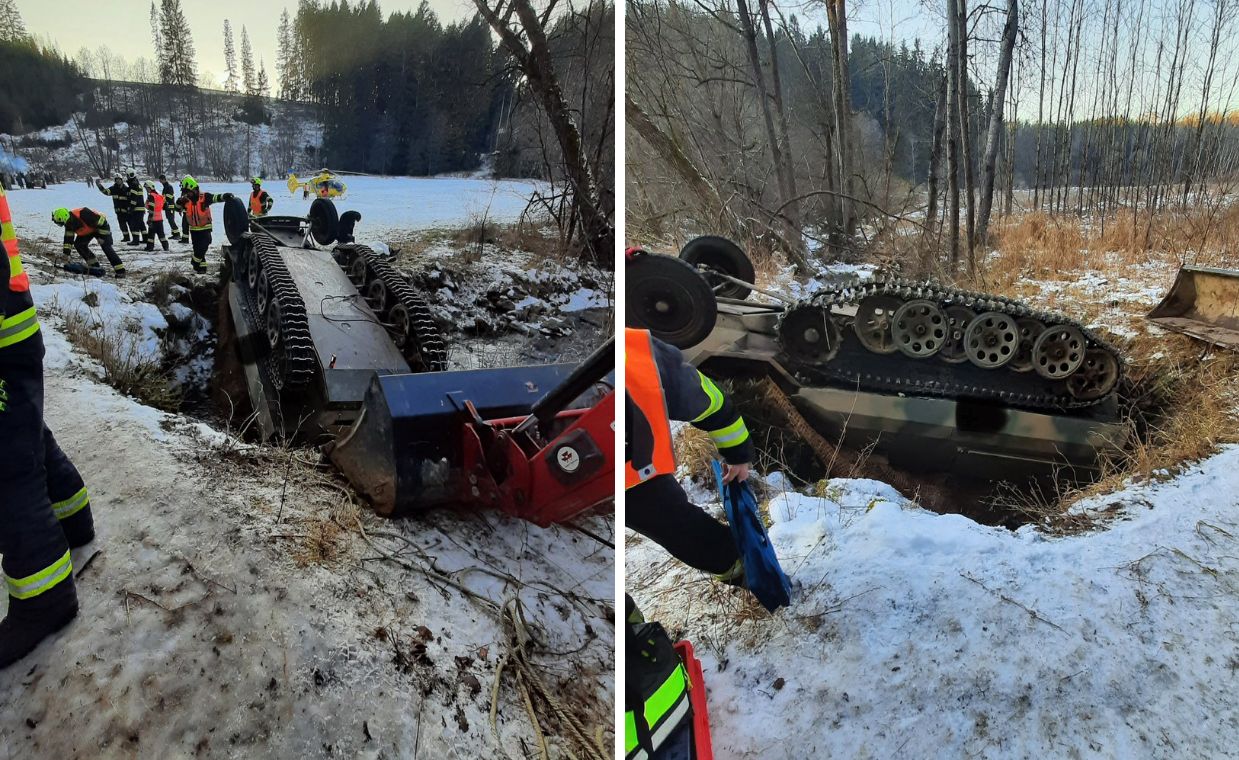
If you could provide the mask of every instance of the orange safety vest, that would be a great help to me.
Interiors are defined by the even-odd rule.
[[[250,212],[256,216],[261,216],[264,212],[262,200],[262,190],[257,193],[251,193],[250,198]]]
[[[85,207],[79,207],[71,211],[71,216],[78,220],[81,226],[73,233],[79,236],[86,236],[97,232],[96,228],[91,226],[80,216]]]
[[[201,192],[196,200],[188,200],[185,209],[185,216],[191,231],[205,230],[211,228],[212,224],[212,217],[210,208],[210,204],[205,202],[205,197]]]
[[[0,187],[0,238],[6,253],[10,272],[9,287],[10,291],[21,293],[29,292],[30,288],[29,276],[24,270],[18,248],[18,243],[6,194]],[[5,296],[0,293],[0,299]]]
[[[152,221],[159,222],[164,220],[165,197],[162,194],[151,192],[148,198],[152,204]]]
[[[652,339],[648,330],[625,328],[625,385],[627,395],[648,423],[653,439],[651,463],[638,472],[631,461],[625,462],[625,490],[629,489],[658,475],[674,474],[676,466],[668,413],[661,380],[653,354]]]

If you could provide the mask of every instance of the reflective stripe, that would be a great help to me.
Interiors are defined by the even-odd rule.
[[[709,434],[717,448],[722,449],[736,446],[742,443],[748,439],[749,434],[742,418],[732,424],[719,430],[709,432]]]
[[[28,599],[38,595],[53,587],[72,574],[72,563],[70,553],[66,550],[63,556],[50,566],[39,572],[27,577],[18,579],[8,578],[6,582],[10,596],[19,599]]]
[[[655,750],[663,742],[688,711],[689,703],[687,696],[689,685],[686,670],[682,664],[678,664],[675,669],[651,696],[645,702],[643,710],[647,725],[653,729],[651,733],[651,745]],[[631,759],[645,754],[633,755],[633,751],[638,748],[635,718],[633,711],[627,711],[625,718],[625,751]]]
[[[31,307],[10,317],[0,320],[0,349],[17,343],[29,337],[38,331],[39,327],[35,307]]]
[[[69,499],[51,504],[52,508],[58,520],[63,520],[75,514],[85,507],[89,501],[87,490],[84,486],[83,488]]]
[[[722,393],[709,378],[699,372],[698,373],[702,389],[710,399],[710,403],[704,412],[690,422],[696,423],[702,421],[722,408],[724,402],[724,398]]]

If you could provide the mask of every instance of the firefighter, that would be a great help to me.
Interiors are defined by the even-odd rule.
[[[191,263],[195,272],[204,274],[207,270],[206,261],[206,253],[211,243],[212,219],[210,205],[234,198],[232,193],[215,194],[202,191],[193,176],[186,176],[181,183],[183,193],[177,204],[183,211],[183,226],[188,228],[193,250],[191,257]]]
[[[184,243],[188,241],[187,235],[180,233],[176,219],[176,196],[172,186],[168,181],[165,175],[161,174],[158,179],[161,184],[161,192],[164,198],[164,212],[168,225],[172,240]]]
[[[676,467],[670,424],[671,420],[683,421],[707,432],[725,462],[723,482],[747,480],[754,449],[743,418],[712,381],[686,362],[678,349],[655,338],[646,330],[629,328],[625,330],[626,428],[625,499],[626,527],[652,539],[678,559],[729,584],[744,586],[744,568],[730,530],[693,504],[675,478]],[[659,749],[683,742],[688,729],[690,681],[669,637],[658,623],[646,623],[632,599],[627,597],[625,750],[628,760],[659,758]]]
[[[145,214],[145,194],[136,174],[132,169],[127,173],[128,209],[128,222],[132,237],[128,244],[132,246],[142,245],[146,236],[146,232],[144,220]]]
[[[273,199],[266,191],[261,189],[262,181],[260,177],[253,177],[251,180],[252,191],[249,197],[249,213],[252,218],[266,216],[269,212],[273,205]]]
[[[156,191],[154,181],[146,181],[144,185],[146,192],[145,208],[148,215],[145,237],[146,241],[146,251],[154,251],[154,237],[158,236],[164,251],[169,251],[169,243],[164,231],[165,197],[161,192]]]
[[[71,210],[62,207],[53,211],[52,219],[55,224],[64,228],[63,251],[67,254],[74,248],[85,261],[85,266],[76,262],[65,264],[64,268],[71,272],[101,276],[105,273],[93,252],[89,248],[89,243],[96,239],[112,267],[116,278],[125,277],[125,265],[114,249],[112,234],[107,220],[105,216],[89,208],[84,207]]]
[[[105,195],[109,196],[112,200],[114,212],[118,226],[122,233],[122,242],[129,243],[131,236],[128,224],[129,218],[129,191],[121,175],[115,175],[113,184],[109,187],[105,187],[100,179],[96,181],[96,187]]]
[[[5,250],[0,287],[0,428],[5,432],[0,438],[0,552],[8,597],[8,614],[0,623],[0,669],[6,668],[33,650],[41,641],[68,624],[78,612],[70,551],[94,540],[94,528],[88,492],[79,473],[57,444],[43,420],[44,386],[42,364],[44,349],[30,288],[29,276],[23,269],[7,200],[0,190],[0,240]]]
[[[743,567],[729,529],[689,502],[687,495],[674,478],[675,462],[671,441],[670,420],[686,421],[708,433],[725,462],[724,482],[747,480],[753,449],[743,418],[710,379],[686,362],[678,349],[655,338],[648,331],[628,328],[625,335],[626,419],[626,526],[654,540],[683,562],[727,582],[742,582]]]

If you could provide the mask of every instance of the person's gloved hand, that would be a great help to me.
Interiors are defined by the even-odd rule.
[[[750,470],[750,463],[734,464],[730,464],[724,463],[723,483],[726,484],[734,481],[743,482],[747,480]]]
[[[229,192],[226,192],[221,195],[221,198],[225,201],[230,201],[235,197],[233,193]]]

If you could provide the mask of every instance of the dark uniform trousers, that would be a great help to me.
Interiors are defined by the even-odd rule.
[[[41,344],[38,351],[24,346],[0,351],[0,378],[4,410],[0,412],[0,551],[4,573],[10,580],[27,578],[51,567],[68,551],[69,540],[78,543],[93,534],[93,520],[86,490],[80,474],[55,441],[54,436],[43,422],[44,387]]]
[[[727,573],[739,559],[738,550],[727,526],[717,521],[699,507],[689,502],[687,494],[671,475],[660,475],[628,489],[625,496],[626,526],[656,542],[673,556],[691,567],[716,575]]]

